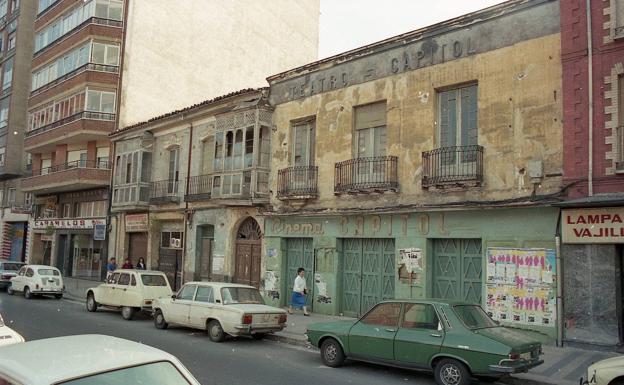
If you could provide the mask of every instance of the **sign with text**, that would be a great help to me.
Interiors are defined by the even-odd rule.
[[[624,207],[611,207],[607,208],[562,210],[562,234],[564,243],[584,243],[588,244],[597,243],[624,243]]]
[[[47,229],[49,227],[56,229],[93,229],[95,224],[101,224],[106,225],[106,219],[41,219],[34,222],[34,229],[41,230]]]
[[[99,223],[94,225],[94,232],[93,239],[96,240],[105,240],[106,238],[106,223],[100,224]]]
[[[131,214],[125,216],[125,228],[126,232],[144,232],[148,231],[148,214]]]

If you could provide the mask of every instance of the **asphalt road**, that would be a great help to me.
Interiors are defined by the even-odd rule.
[[[212,343],[202,331],[172,327],[164,331],[154,328],[152,320],[145,317],[129,321],[124,321],[119,313],[103,310],[93,313],[87,312],[84,305],[72,301],[41,298],[26,300],[20,295],[10,296],[0,291],[0,311],[7,325],[20,333],[28,340],[76,334],[100,334],[111,335],[147,344],[166,351],[178,357],[203,385],[259,385],[356,384],[360,385],[397,384],[435,385],[431,375],[361,363],[347,362],[344,367],[336,369],[326,367],[322,364],[318,351],[271,341],[255,341],[247,338],[229,339],[222,343]]]

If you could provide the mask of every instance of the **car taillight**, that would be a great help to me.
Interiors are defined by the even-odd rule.
[[[0,276],[3,278],[1,279],[10,279],[11,277],[11,275],[2,274],[4,275]]]
[[[251,324],[252,322],[252,315],[250,314],[244,314],[242,319],[242,323],[246,325]]]
[[[520,354],[516,353],[510,353],[508,356],[510,360],[518,360],[520,358]]]
[[[286,314],[282,314],[279,316],[279,320],[278,323],[285,323],[287,320],[287,316]]]

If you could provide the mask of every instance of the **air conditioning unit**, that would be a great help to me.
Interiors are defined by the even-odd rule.
[[[170,238],[172,239],[170,241],[171,247],[176,248],[180,248],[181,246],[181,239]]]

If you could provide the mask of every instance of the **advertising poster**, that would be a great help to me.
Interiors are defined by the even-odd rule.
[[[487,291],[486,311],[493,319],[512,325],[533,325],[555,327],[556,304],[555,251],[550,249],[526,248],[502,248],[493,247],[488,248],[487,279],[486,283]]]

